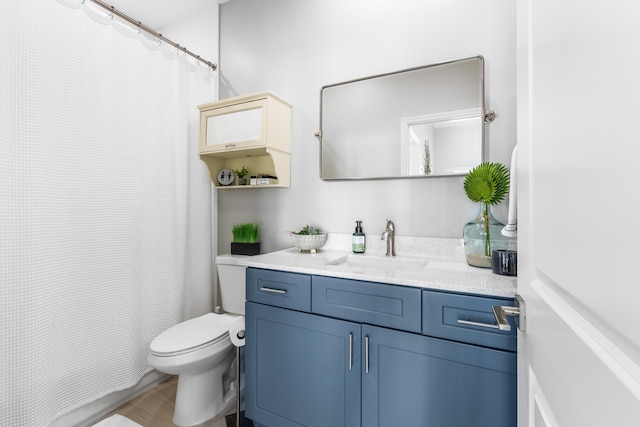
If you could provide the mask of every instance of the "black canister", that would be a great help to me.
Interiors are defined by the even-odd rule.
[[[492,270],[495,274],[511,276],[517,276],[517,251],[511,250],[494,250],[492,253]]]

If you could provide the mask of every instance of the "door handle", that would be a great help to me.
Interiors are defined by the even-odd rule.
[[[507,320],[507,316],[512,316],[521,332],[525,332],[526,318],[525,303],[520,295],[516,294],[515,298],[516,306],[493,306],[492,308],[497,324],[498,329],[504,331],[510,331],[511,327]]]

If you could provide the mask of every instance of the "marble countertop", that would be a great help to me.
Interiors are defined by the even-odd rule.
[[[385,257],[386,248],[368,237],[367,250],[364,254],[353,254],[350,250],[351,236],[330,234],[324,247],[316,253],[300,252],[294,247],[270,253],[253,256],[245,256],[225,255],[226,262],[251,267],[377,282],[431,289],[492,296],[514,297],[518,280],[514,277],[494,274],[490,269],[471,267],[466,263],[462,239],[452,239],[396,237],[396,257]]]

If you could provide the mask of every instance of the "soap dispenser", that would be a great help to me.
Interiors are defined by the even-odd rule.
[[[361,226],[362,221],[356,221],[355,231],[352,236],[352,251],[355,253],[364,253],[366,244],[366,237],[362,229],[362,224]]]

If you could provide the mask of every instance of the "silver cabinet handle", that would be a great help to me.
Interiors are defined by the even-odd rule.
[[[462,320],[460,319],[456,321],[460,324],[468,325],[487,328],[495,329],[499,329],[499,325],[495,324],[484,323],[471,321],[467,320]]]
[[[365,373],[369,374],[369,337],[367,336],[365,336]]]
[[[282,289],[278,289],[265,287],[261,287],[260,290],[260,291],[265,292],[279,294],[286,294],[287,291]]]
[[[349,333],[349,357],[348,364],[349,370],[352,370],[353,354],[353,333]]]

